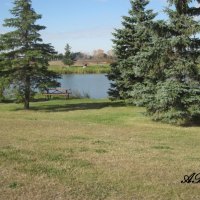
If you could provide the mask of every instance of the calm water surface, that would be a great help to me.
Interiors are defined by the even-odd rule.
[[[61,86],[62,88],[71,89],[72,91],[72,93],[79,93],[82,95],[86,94],[85,93],[89,94],[90,98],[96,98],[94,99],[101,98],[107,98],[108,96],[107,92],[110,87],[110,82],[106,76],[105,74],[69,74],[67,75],[62,75],[62,79],[60,79]]]

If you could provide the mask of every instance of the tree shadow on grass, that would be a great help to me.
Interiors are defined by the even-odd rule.
[[[184,126],[187,127],[200,127],[200,116],[195,117],[192,121],[192,122],[189,123]]]
[[[123,102],[109,102],[105,101],[107,102],[103,102],[81,103],[68,103],[60,105],[58,104],[49,105],[47,104],[35,106],[30,106],[32,107],[28,110],[35,111],[54,112],[63,112],[70,111],[83,110],[100,109],[108,107],[118,107],[125,106],[125,103]],[[24,110],[22,109],[15,109],[18,110]]]

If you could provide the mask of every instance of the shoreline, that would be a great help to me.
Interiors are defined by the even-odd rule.
[[[108,74],[110,71],[110,67],[109,65],[95,66],[88,66],[84,68],[81,66],[61,66],[55,65],[51,65],[47,68],[50,70],[56,72],[60,74]]]

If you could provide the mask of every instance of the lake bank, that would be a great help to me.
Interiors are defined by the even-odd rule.
[[[60,79],[57,79],[58,83],[60,83],[60,87],[66,90],[71,90],[71,92],[70,96],[76,98],[84,98],[99,99],[108,98],[108,92],[110,88],[111,81],[107,78],[106,74],[63,74]],[[6,89],[4,93],[5,101],[15,101],[16,99],[15,92],[11,84],[10,88]],[[39,94],[41,93],[41,92],[38,88],[34,91]]]
[[[108,65],[96,65],[84,67],[82,66],[64,66],[54,65],[50,65],[49,68],[49,70],[51,70],[60,74],[108,74],[110,71],[110,66]]]

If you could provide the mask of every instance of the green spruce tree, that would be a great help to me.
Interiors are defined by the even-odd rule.
[[[32,7],[31,3],[32,4],[31,0],[15,0],[13,9],[10,11],[14,18],[6,19],[4,25],[5,26],[13,29],[12,31],[0,35],[0,67],[1,75],[5,77],[9,77],[10,80],[12,80],[12,85],[17,88],[21,96],[24,103],[24,108],[29,110],[29,105],[31,93],[34,89],[39,87],[40,85],[54,80],[60,76],[52,72],[48,71],[48,61],[55,52],[53,48],[50,44],[43,44],[39,32],[40,31],[46,28],[37,24],[36,25],[36,21],[42,17],[36,13]]]
[[[200,40],[198,37],[200,30],[200,25],[195,16],[200,15],[200,10],[194,7],[190,8],[189,3],[193,1],[185,0],[186,1],[178,0],[169,0],[170,6],[172,6],[176,9],[168,8],[166,9],[169,19],[164,35],[160,39],[161,43],[155,43],[155,44],[151,51],[155,50],[157,45],[160,47],[160,51],[154,59],[155,61],[155,68],[160,66],[156,65],[159,61],[164,61],[161,70],[161,74],[160,76],[154,85],[156,89],[152,99],[146,103],[148,113],[156,120],[160,120],[166,122],[180,125],[184,125],[195,121],[200,120],[200,68],[199,70]],[[155,71],[151,74],[155,77]]]
[[[131,10],[129,10],[129,16],[123,16],[122,27],[123,28],[115,30],[113,42],[114,44],[115,53],[117,57],[117,62],[112,65],[110,74],[108,76],[109,79],[113,81],[109,94],[112,98],[117,99],[131,99],[132,103],[134,103],[131,94],[134,88],[135,84],[142,83],[144,78],[142,73],[140,73],[140,68],[136,68],[135,61],[134,57],[138,55],[141,51],[145,51],[151,43],[152,39],[151,30],[148,28],[153,21],[156,15],[152,10],[146,10],[146,6],[149,4],[149,0],[131,0]]]
[[[63,63],[66,65],[70,66],[74,63],[73,58],[73,56],[71,52],[71,48],[69,44],[66,44],[65,48],[65,52],[63,58]]]
[[[130,86],[129,95],[130,102],[136,105],[143,106],[150,105],[152,101],[155,97],[156,90],[156,86],[159,81],[164,79],[164,70],[169,61],[168,56],[171,48],[166,46],[166,40],[172,35],[167,32],[169,32],[167,24],[164,20],[155,20],[153,21],[149,21],[144,28],[150,33],[149,42],[146,42],[145,48],[141,48],[139,52],[135,55],[130,57],[129,59],[134,67],[132,68],[132,72],[137,78],[135,82]]]

